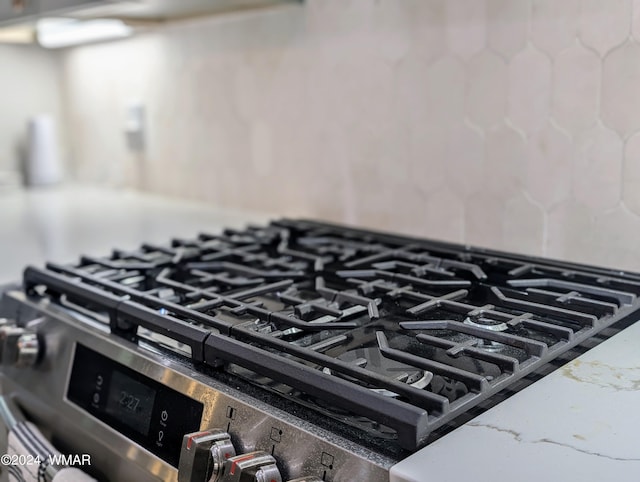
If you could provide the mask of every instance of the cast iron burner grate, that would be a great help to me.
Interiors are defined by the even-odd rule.
[[[168,246],[143,245],[136,251],[115,251],[105,258],[83,257],[74,265],[47,264],[46,269],[28,268],[23,276],[27,292],[34,297],[46,295],[88,311],[107,314],[112,333],[136,342],[143,332],[153,332],[186,348],[194,362],[230,372],[342,420],[394,438],[403,449],[413,450],[425,444],[429,434],[595,334],[638,311],[639,275],[358,230],[308,221],[281,220],[267,226],[174,240]]]

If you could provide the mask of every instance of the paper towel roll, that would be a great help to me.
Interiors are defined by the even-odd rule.
[[[28,151],[26,171],[27,184],[31,186],[52,184],[60,181],[62,176],[59,160],[57,139],[55,121],[50,115],[44,114],[30,118],[28,126]]]

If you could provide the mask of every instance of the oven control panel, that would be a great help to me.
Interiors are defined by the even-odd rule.
[[[80,344],[77,344],[67,394],[68,400],[79,406],[100,420],[142,446],[174,467],[178,466],[180,451],[184,434],[197,431],[201,425],[203,410],[203,404],[155,381]]]
[[[323,480],[314,476],[293,479],[283,478],[276,459],[272,454],[259,450],[243,452],[241,447],[236,448],[229,433],[222,429],[199,430],[202,422],[204,408],[203,404],[79,343],[75,350],[67,392],[68,400],[178,469],[178,482],[317,482]]]

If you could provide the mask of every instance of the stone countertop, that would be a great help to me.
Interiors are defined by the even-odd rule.
[[[10,192],[0,192],[0,285],[21,280],[22,270],[28,265],[42,266],[46,261],[69,262],[77,260],[80,255],[103,255],[110,252],[112,248],[132,249],[144,242],[164,243],[175,237],[191,237],[201,232],[214,232],[226,227],[239,228],[250,223],[264,223],[271,219],[268,215],[216,208],[202,204],[121,190],[100,189],[92,187],[62,187],[32,190],[17,190]]]
[[[591,350],[403,461],[392,469],[392,482],[502,481],[535,482],[545,481],[618,482],[640,482],[640,326],[637,322]]]

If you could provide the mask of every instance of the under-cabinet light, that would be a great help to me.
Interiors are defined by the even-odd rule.
[[[63,18],[45,18],[38,20],[36,29],[38,42],[42,47],[54,49],[72,46],[86,43],[117,39],[130,36],[133,32],[133,28],[121,20],[117,19],[104,19],[82,20]]]
[[[35,36],[33,26],[29,25],[13,25],[0,28],[0,43],[7,43],[24,44],[31,43],[35,40]]]

